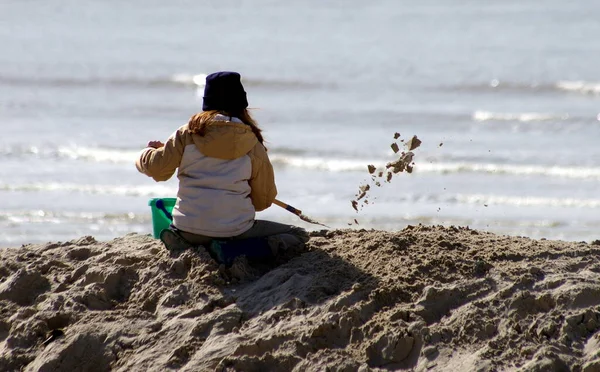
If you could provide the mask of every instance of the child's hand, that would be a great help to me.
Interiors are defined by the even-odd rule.
[[[160,141],[150,141],[147,143],[147,147],[155,148],[156,149],[164,146],[164,144]]]

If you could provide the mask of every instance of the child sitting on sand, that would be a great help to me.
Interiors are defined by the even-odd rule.
[[[224,242],[244,239],[248,247],[243,254],[248,256],[264,254],[264,245],[275,255],[278,249],[302,246],[308,239],[306,231],[301,228],[269,221],[255,219],[255,213],[270,207],[277,193],[272,165],[268,157],[261,131],[247,110],[248,103],[239,73],[223,71],[207,75],[203,101],[203,111],[191,117],[189,123],[181,127],[170,136],[164,144],[159,141],[150,141],[140,155],[136,162],[137,169],[157,181],[166,181],[178,170],[179,185],[176,204],[172,213],[173,221],[171,228],[163,231],[160,236],[168,250],[179,250],[202,244],[218,256],[223,252],[215,252]]]

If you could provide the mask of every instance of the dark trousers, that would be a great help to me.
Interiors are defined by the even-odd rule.
[[[232,239],[237,240],[242,239],[253,238],[268,237],[269,245],[275,255],[281,249],[294,248],[307,242],[309,238],[305,229],[296,226],[283,224],[271,221],[263,220],[255,220],[254,225],[247,231],[237,236],[226,238],[211,237],[178,230],[179,235],[193,245],[201,245],[208,247],[212,240],[227,239]]]

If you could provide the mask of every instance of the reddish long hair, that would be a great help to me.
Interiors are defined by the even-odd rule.
[[[264,139],[262,135],[262,131],[258,126],[255,120],[251,116],[246,108],[235,114],[217,110],[203,111],[192,116],[188,124],[191,132],[203,136],[206,134],[207,128],[215,122],[214,117],[219,114],[230,117],[235,117],[241,120],[245,124],[249,126],[259,141],[264,147]]]

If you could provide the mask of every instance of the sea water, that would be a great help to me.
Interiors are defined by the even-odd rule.
[[[252,113],[262,127],[276,175],[278,198],[331,227],[397,230],[419,223],[467,226],[497,233],[541,238],[590,241],[600,237],[600,79],[597,62],[600,58],[600,23],[597,19],[600,3],[580,0],[570,2],[509,0],[501,2],[423,0],[401,1],[221,1],[183,2],[141,1],[5,1],[0,6],[0,247],[15,247],[25,243],[71,240],[87,234],[105,240],[132,232],[150,233],[152,228],[148,199],[176,195],[177,178],[159,184],[137,172],[133,162],[148,140],[164,140],[201,108],[203,76],[213,71],[232,70],[242,73]],[[368,164],[380,167],[397,158],[390,146],[397,131],[404,140],[416,135],[424,142],[415,152],[413,174],[400,173],[368,192],[369,203],[357,212],[351,206],[360,185],[369,182]],[[316,229],[275,205],[257,216]]]

